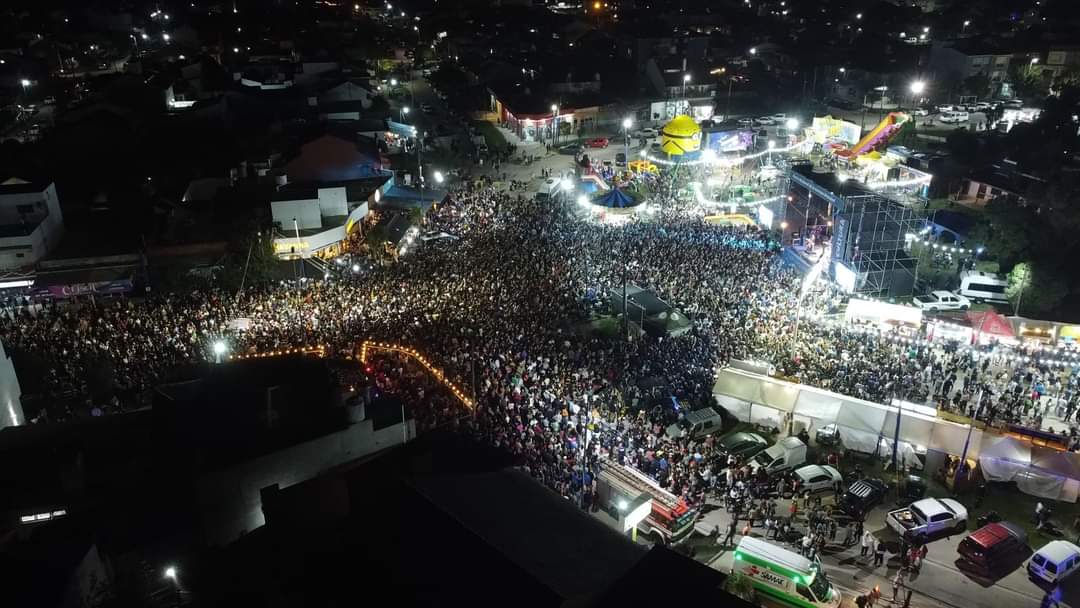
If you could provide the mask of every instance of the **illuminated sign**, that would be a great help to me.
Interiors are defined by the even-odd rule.
[[[293,241],[275,241],[274,246],[275,252],[282,253],[287,253],[292,252],[295,250],[305,250],[310,247],[309,242],[304,241],[297,243],[294,239]]]

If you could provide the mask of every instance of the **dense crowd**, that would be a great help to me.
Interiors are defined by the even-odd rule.
[[[654,202],[661,212],[617,226],[584,220],[574,204],[541,203],[486,186],[461,188],[428,216],[426,228],[454,236],[426,243],[394,262],[375,264],[363,273],[350,273],[350,263],[330,279],[252,287],[239,294],[206,291],[17,313],[0,324],[0,341],[28,367],[41,371],[40,391],[48,400],[74,394],[97,412],[132,407],[176,365],[213,360],[212,343],[223,339],[233,354],[319,343],[333,355],[353,354],[362,338],[384,339],[417,346],[445,368],[452,381],[476,397],[476,412],[462,422],[473,432],[511,451],[533,475],[568,496],[587,490],[591,475],[581,458],[611,457],[647,472],[675,493],[697,502],[716,486],[728,464],[718,459],[711,438],[700,440],[665,432],[683,410],[710,402],[717,367],[730,359],[751,357],[772,361],[781,373],[806,383],[878,402],[897,396],[993,420],[1035,421],[1050,413],[1067,420],[1074,412],[1077,395],[1075,377],[1060,369],[949,345],[911,344],[885,339],[872,332],[804,319],[794,337],[799,278],[780,263],[775,234],[755,228],[715,226],[671,203],[678,195],[657,182]],[[612,335],[598,329],[596,313],[612,294],[617,299],[624,281],[647,288],[694,320],[685,335],[624,338],[622,326]],[[423,411],[422,429],[452,420],[452,400],[418,370],[393,359],[383,359],[376,373],[382,390],[398,394]],[[838,299],[825,287],[802,304],[816,314],[835,308]],[[70,412],[52,412],[53,419],[88,413],[77,402]]]

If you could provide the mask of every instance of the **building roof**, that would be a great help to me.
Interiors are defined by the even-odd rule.
[[[0,196],[11,194],[21,194],[41,192],[48,188],[51,183],[42,181],[29,181],[16,177],[10,177],[0,182]]]

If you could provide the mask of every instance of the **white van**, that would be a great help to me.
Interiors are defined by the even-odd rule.
[[[959,123],[968,122],[969,118],[968,112],[964,111],[952,111],[941,113],[939,120],[943,123]]]
[[[974,271],[966,271],[961,274],[961,282],[957,293],[977,303],[987,302],[1007,303],[1007,299],[1005,291],[1008,284],[1006,279],[993,273]]]
[[[1031,578],[1040,579],[1055,584],[1072,574],[1080,565],[1080,547],[1070,542],[1062,540],[1055,540],[1046,544],[1032,555],[1027,564],[1027,570]]]
[[[770,476],[778,472],[791,470],[805,463],[807,446],[797,437],[789,435],[767,449],[756,454],[749,464],[755,474],[762,468]]]
[[[787,604],[827,608],[838,608],[841,604],[842,598],[840,593],[829,581],[819,565],[798,554],[760,539],[751,537],[743,537],[735,551],[731,572],[738,572],[750,579],[756,592]]]
[[[666,431],[668,436],[672,438],[678,438],[684,429],[691,438],[697,439],[721,431],[723,426],[723,418],[713,407],[706,407],[701,409],[686,412],[682,419],[676,423],[669,426]]]

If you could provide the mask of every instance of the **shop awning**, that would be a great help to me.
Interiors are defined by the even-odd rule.
[[[988,335],[1006,338],[1015,338],[1011,325],[1004,316],[994,311],[989,310],[987,311],[966,311],[966,317],[974,331],[980,335]]]

